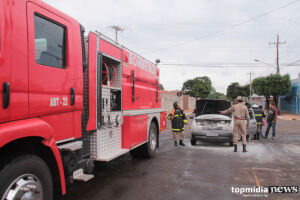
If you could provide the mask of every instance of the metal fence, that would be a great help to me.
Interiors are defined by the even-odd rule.
[[[300,95],[300,90],[299,83],[294,83],[292,86],[291,92],[289,94],[280,97],[280,110],[283,111],[296,114],[300,114],[300,101],[299,103]]]

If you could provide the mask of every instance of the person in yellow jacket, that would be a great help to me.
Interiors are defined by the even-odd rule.
[[[173,104],[173,108],[167,118],[170,120],[171,120],[173,137],[174,141],[174,145],[177,146],[177,136],[179,133],[180,140],[179,145],[184,146],[186,145],[183,143],[184,135],[184,125],[189,123],[188,122],[187,119],[183,110],[182,111],[177,101],[176,100]]]

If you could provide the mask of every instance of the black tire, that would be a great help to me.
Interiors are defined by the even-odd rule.
[[[40,199],[45,200],[53,200],[53,183],[51,173],[46,163],[40,158],[34,155],[21,155],[14,158],[0,169],[0,195],[1,199],[6,199],[5,197],[9,191],[9,189],[16,191],[17,189],[20,193],[21,197],[26,193],[26,195],[31,195],[30,192],[23,192],[17,187],[15,183],[22,180],[23,188],[26,188],[26,184],[28,184],[32,187],[33,186],[37,186],[36,188],[40,187],[41,192],[33,191],[38,195],[40,195]],[[16,197],[16,199],[22,199],[17,197]]]
[[[229,141],[229,146],[233,146],[233,141]]]
[[[196,145],[196,140],[195,139],[191,139],[191,144],[192,146]]]
[[[155,154],[158,144],[157,146],[158,139],[157,128],[156,126],[153,122],[150,124],[148,138],[148,142],[130,151],[130,154],[135,158],[151,158],[155,156]]]

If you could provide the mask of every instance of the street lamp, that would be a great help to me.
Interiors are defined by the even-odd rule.
[[[253,60],[256,62],[259,62],[272,67],[274,68],[278,68],[276,67],[275,66],[264,62],[257,59]]]
[[[160,63],[160,59],[159,58],[155,60],[156,65],[158,65]]]

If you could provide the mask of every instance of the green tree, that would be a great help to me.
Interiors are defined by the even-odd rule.
[[[214,89],[213,87],[211,92],[207,97],[207,98],[216,99],[227,99],[226,95],[222,93],[218,92],[216,92],[215,87]]]
[[[218,92],[213,92],[207,96],[207,98],[216,99],[221,99],[226,100],[227,98],[225,94]]]
[[[238,82],[233,82],[235,83],[231,83],[227,88],[227,97],[232,100],[236,98],[238,95],[239,97],[239,88],[240,86]]]
[[[211,92],[213,88],[212,85],[210,78],[206,76],[201,76],[203,77],[197,77],[193,79],[190,79],[184,82],[182,89],[182,90],[184,94],[198,98],[198,97],[202,98],[206,98]]]
[[[250,88],[249,84],[244,86],[240,86],[238,82],[233,82],[235,83],[231,83],[227,88],[227,98],[231,99],[232,100],[237,99],[235,98],[239,96],[243,96],[245,97],[249,96]]]
[[[266,97],[267,105],[269,105],[271,95],[272,96],[275,102],[277,108],[278,106],[278,98],[283,95],[287,94],[290,90],[291,89],[291,85],[290,76],[287,74],[282,76],[279,74],[272,74],[265,77],[259,77],[253,80],[252,85],[253,89],[256,94],[261,95]]]
[[[164,90],[164,87],[161,83],[160,86],[160,90]]]

